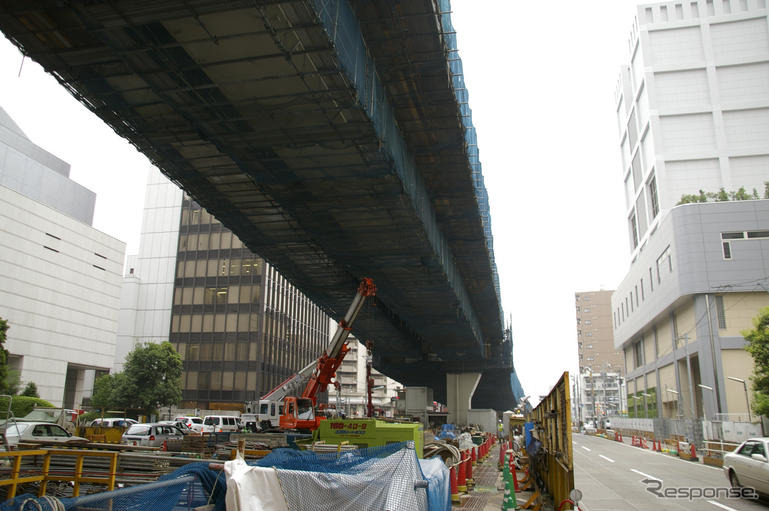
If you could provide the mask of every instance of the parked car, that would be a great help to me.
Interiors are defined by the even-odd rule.
[[[733,488],[744,487],[751,487],[760,493],[769,496],[769,437],[747,439],[733,451],[724,455],[723,468],[726,476]]]
[[[184,422],[176,421],[160,421],[156,423],[159,425],[167,425],[172,426],[176,428],[184,435],[192,433],[192,431]]]
[[[225,415],[210,415],[203,418],[203,433],[235,432],[239,431],[239,425],[238,427],[237,417]]]
[[[49,422],[9,422],[4,429],[3,433],[9,447],[14,448],[20,443],[30,442],[71,446],[87,444],[89,440],[85,438],[72,435],[61,426],[55,423]]]
[[[165,443],[182,442],[184,434],[178,428],[172,425],[157,423],[139,423],[131,426],[122,436],[122,444],[128,445],[150,447],[161,447]]]
[[[135,420],[129,418],[121,417],[119,418],[106,418],[96,419],[89,422],[87,426],[114,427],[123,427],[127,428],[139,422]]]
[[[199,417],[193,416],[181,416],[173,419],[178,422],[182,422],[191,430],[198,433],[202,432],[203,428],[203,419]]]

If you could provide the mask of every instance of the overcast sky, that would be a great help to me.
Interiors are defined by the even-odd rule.
[[[491,208],[495,250],[506,318],[512,318],[515,364],[525,392],[535,397],[547,393],[564,370],[577,371],[574,292],[616,288],[629,266],[628,234],[625,225],[614,95],[620,66],[628,61],[628,40],[634,21],[636,0],[602,0],[588,3],[568,1],[452,0],[452,18],[456,29]],[[72,165],[71,178],[97,193],[94,227],[127,243],[128,254],[137,252],[148,160],[83,107],[36,64],[22,57],[12,44],[3,38],[0,42],[0,105],[12,116],[33,142]]]

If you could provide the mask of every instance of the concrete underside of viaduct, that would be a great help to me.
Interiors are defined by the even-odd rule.
[[[496,396],[483,402],[497,408],[510,408],[511,345],[504,338],[486,197],[476,153],[471,152],[461,104],[466,95],[452,83],[451,61],[458,58],[447,42],[441,3],[436,0],[406,2],[325,0],[267,1],[161,0],[157,1],[29,1],[5,2],[0,9],[0,29],[25,53],[51,72],[72,94],[144,154],[167,175],[334,318],[341,318],[362,276],[375,279],[378,298],[360,314],[353,330],[358,339],[374,341],[376,368],[407,385],[433,386],[437,399],[445,398],[446,372],[484,372],[481,387],[497,388]]]

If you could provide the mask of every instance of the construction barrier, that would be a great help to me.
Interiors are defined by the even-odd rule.
[[[0,479],[0,486],[9,486],[7,497],[9,500],[14,498],[19,484],[31,482],[40,482],[38,497],[45,496],[46,483],[49,481],[73,483],[73,497],[79,496],[81,482],[104,485],[109,492],[115,488],[115,481],[118,451],[101,451],[74,449],[38,449],[36,450],[27,450],[0,452],[0,459],[12,458],[10,479]],[[99,477],[85,474],[83,468],[84,459],[92,457],[104,457],[109,458],[109,467],[105,477]],[[59,471],[53,475],[50,471],[51,459],[54,456],[71,456],[75,458],[74,471]],[[22,458],[43,456],[43,468],[34,475],[26,475],[22,469]]]
[[[532,436],[542,443],[540,457],[545,456],[546,462],[542,463],[536,463],[532,456],[530,466],[545,483],[545,490],[551,495],[553,502],[561,502],[569,497],[570,492],[574,487],[574,479],[572,441],[569,374],[567,370],[561,377],[551,391],[538,405],[529,416],[529,421],[533,422],[538,425],[532,432]],[[527,479],[528,484],[533,484],[534,476],[530,474]]]

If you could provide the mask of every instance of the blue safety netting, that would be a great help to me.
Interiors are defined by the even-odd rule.
[[[211,503],[214,511],[225,511],[226,480],[223,472],[210,469],[208,463],[199,462],[186,465],[152,483],[78,497],[54,499],[45,497],[38,498],[30,494],[25,494],[0,504],[0,511],[17,511],[28,510],[57,511],[63,509],[69,511],[86,510],[135,511],[172,511],[191,510]],[[340,474],[352,476],[369,471],[388,458],[402,450],[415,457],[414,448],[407,449],[407,442],[337,453],[317,453],[287,449],[277,449],[264,458],[249,464],[265,467],[325,474]],[[421,477],[428,481],[428,506],[430,511],[443,511],[451,508],[445,505],[448,494],[448,472],[441,470],[438,465],[420,460]]]
[[[415,209],[426,228],[426,234],[440,260],[446,276],[457,295],[459,303],[477,339],[482,339],[480,326],[463,283],[463,279],[454,260],[447,240],[439,228],[429,194],[418,170],[413,156],[407,147],[396,118],[395,112],[388,100],[385,87],[377,72],[374,60],[369,53],[359,25],[359,21],[347,0],[313,0],[316,11],[337,54],[340,66],[345,72],[356,92],[358,102],[371,121],[383,147]],[[475,131],[462,75],[461,63],[456,55],[456,37],[452,34],[445,34],[447,56],[451,54],[450,63],[457,102],[460,106],[475,192],[479,207],[499,306],[500,326],[503,322],[498,278],[494,256],[488,197],[483,181]],[[453,32],[448,14],[442,14],[441,19],[443,32]],[[442,0],[440,4],[441,13],[450,11],[449,0]]]

